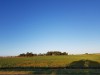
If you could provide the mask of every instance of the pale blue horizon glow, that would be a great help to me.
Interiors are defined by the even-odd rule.
[[[48,51],[58,51],[67,52],[70,54],[74,54],[93,53],[100,53],[100,1],[98,0],[0,0],[0,56],[19,55],[17,54],[29,52],[38,53],[45,53]]]

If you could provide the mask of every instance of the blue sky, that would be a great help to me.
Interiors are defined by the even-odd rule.
[[[21,53],[31,52],[36,53],[45,53],[48,51],[55,51],[55,50],[64,52],[65,51],[71,54],[86,53],[100,53],[100,0],[0,0],[0,56],[17,55]]]

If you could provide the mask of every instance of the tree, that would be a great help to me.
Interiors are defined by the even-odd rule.
[[[23,53],[18,56],[24,57],[27,55],[24,53]]]
[[[68,53],[64,52],[60,55],[68,55]]]
[[[29,52],[25,53],[27,54],[23,53],[18,56],[22,57],[26,57],[24,56],[28,57],[37,56],[37,54],[33,54],[32,52]]]

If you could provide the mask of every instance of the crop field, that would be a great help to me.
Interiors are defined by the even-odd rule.
[[[68,55],[62,56],[64,55],[60,56],[42,56],[26,57],[0,57],[0,74],[34,74],[32,75],[37,74],[47,74],[56,75],[61,74],[74,75],[75,73],[75,75],[79,74],[77,75],[82,74],[80,75],[84,74],[86,75],[87,74],[91,74],[91,75],[93,74],[100,75],[100,55],[92,54],[91,55],[89,54],[87,55]],[[81,68],[86,68],[84,69]],[[92,68],[97,68],[95,69]],[[86,61],[87,60],[89,61]],[[88,68],[89,67],[91,68]],[[78,69],[75,69],[76,68]]]

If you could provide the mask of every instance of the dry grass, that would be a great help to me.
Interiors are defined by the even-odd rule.
[[[0,71],[0,75],[21,75],[32,74],[32,72],[30,71]]]

